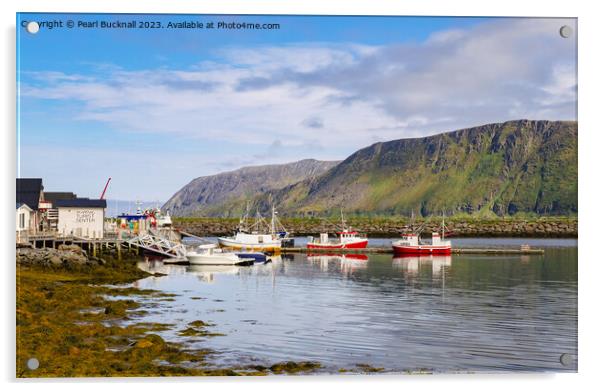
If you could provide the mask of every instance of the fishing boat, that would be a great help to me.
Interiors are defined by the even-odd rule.
[[[401,239],[392,243],[393,251],[396,256],[398,255],[402,256],[407,254],[410,255],[450,255],[452,247],[450,240],[444,240],[445,234],[445,226],[443,220],[442,225],[442,236],[440,236],[438,232],[433,232],[431,242],[425,242],[420,239],[419,233],[403,234]]]
[[[272,218],[270,224],[265,220],[257,210],[255,223],[248,227],[247,220],[248,213],[246,213],[240,221],[237,232],[232,237],[218,237],[218,242],[221,247],[237,250],[249,251],[272,252],[280,252],[282,245],[282,239],[288,235],[277,219],[275,208],[272,206]]]
[[[168,210],[164,215],[158,207],[154,211],[154,217],[156,220],[156,226],[159,227],[171,227],[172,225],[172,220]]]
[[[244,259],[233,253],[224,252],[214,244],[208,244],[204,245],[200,245],[192,251],[187,252],[186,257],[191,265],[238,265],[248,263],[253,263],[253,260]]]
[[[123,225],[128,222],[133,221],[145,220],[147,217],[147,215],[143,213],[143,212],[141,208],[142,203],[140,201],[136,201],[136,212],[134,213],[126,213],[124,212],[117,216],[118,219],[121,219]]]
[[[341,210],[341,218],[343,229],[339,232],[337,232],[338,237],[335,239],[330,239],[328,233],[321,233],[319,238],[308,237],[307,249],[349,249],[366,248],[368,244],[368,240],[366,236],[361,236],[357,231],[351,230],[351,228],[346,226],[346,221]]]

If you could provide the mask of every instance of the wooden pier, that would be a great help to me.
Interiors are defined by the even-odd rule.
[[[124,233],[108,235],[103,238],[86,238],[73,235],[64,236],[57,233],[49,233],[30,235],[25,242],[19,243],[21,247],[25,246],[35,248],[57,248],[61,245],[77,245],[83,249],[90,255],[97,256],[103,253],[114,252],[120,260],[124,252],[131,255],[139,255],[146,251],[161,256],[173,258],[181,258],[185,257],[186,251],[185,247],[180,241],[164,237],[156,232],[150,231],[144,234],[132,235]]]
[[[97,256],[103,253],[113,252],[117,255],[118,259],[122,259],[122,253],[137,255],[147,252],[168,258],[173,258],[172,262],[178,262],[186,257],[186,248],[180,239],[184,237],[206,240],[185,232],[149,230],[141,234],[132,234],[128,232],[110,233],[103,238],[85,238],[72,235],[66,236],[55,233],[46,233],[29,236],[26,241],[18,244],[38,248],[57,248],[62,244],[69,245],[74,244],[79,246],[93,256]],[[280,253],[345,254],[393,254],[393,247],[369,247],[362,249],[309,249],[305,247],[282,247]],[[452,254],[514,255],[539,255],[544,254],[544,250],[524,245],[519,248],[467,248],[461,247],[452,249]]]

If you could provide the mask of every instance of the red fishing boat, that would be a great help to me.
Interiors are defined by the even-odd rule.
[[[432,233],[432,239],[430,243],[421,241],[417,234],[406,234],[402,235],[402,239],[392,243],[394,255],[414,254],[418,255],[422,254],[443,255],[451,255],[451,241],[443,240],[437,232]]]
[[[362,236],[356,231],[354,231],[347,227],[342,213],[341,211],[341,217],[343,229],[339,232],[337,232],[338,237],[336,238],[330,239],[328,233],[321,233],[319,238],[310,237],[307,246],[308,249],[351,249],[366,248],[368,244],[368,240],[366,236]]]
[[[403,234],[401,239],[392,243],[393,251],[396,256],[413,255],[451,255],[451,241],[447,240],[444,240],[445,234],[445,223],[443,218],[442,223],[442,235],[440,236],[438,232],[433,232],[431,242],[425,242],[421,240],[419,234],[415,233],[407,234]]]
[[[335,239],[330,239],[327,233],[322,233],[319,238],[313,239],[307,244],[307,248],[312,249],[349,249],[366,248],[368,244],[368,238],[360,236],[358,232],[345,229],[341,232],[337,232],[338,237]]]

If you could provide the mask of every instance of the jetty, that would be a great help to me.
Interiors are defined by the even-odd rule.
[[[522,246],[519,248],[466,248],[462,247],[458,248],[452,248],[452,254],[473,254],[496,255],[508,255],[512,254],[519,255],[539,255],[544,254],[544,249],[531,248],[528,246]],[[393,254],[393,250],[392,247],[369,247],[361,249],[310,249],[303,247],[293,247],[289,248],[282,248],[281,253],[330,253],[328,254],[336,253],[347,254],[351,253],[360,254]]]
[[[101,253],[112,252],[116,253],[120,260],[123,253],[139,255],[143,252],[148,252],[153,254],[170,258],[184,258],[186,254],[186,248],[175,231],[171,230],[159,231],[149,230],[136,234],[132,234],[124,231],[114,234],[109,234],[102,238],[96,238],[82,237],[75,235],[62,235],[57,232],[33,235],[29,235],[26,241],[17,244],[21,247],[44,248],[57,248],[61,245],[77,245],[92,255],[96,256]]]
[[[102,238],[86,237],[72,234],[66,235],[56,231],[52,232],[42,232],[35,234],[30,234],[22,241],[17,243],[17,246],[39,248],[57,248],[61,245],[76,244],[93,256],[103,253],[113,252],[120,260],[123,252],[136,255],[140,255],[145,252],[171,259],[167,262],[176,263],[181,262],[186,256],[186,246],[181,239],[186,238],[205,241],[206,239],[187,232],[170,227],[164,228],[152,228],[143,226],[138,232],[118,229],[106,230]],[[478,248],[458,247],[452,248],[452,254],[512,255],[539,255],[544,254],[544,250],[540,248],[532,248],[528,245],[523,245],[519,247],[490,247]],[[318,254],[322,253],[337,254],[393,254],[393,248],[389,246],[346,249],[328,248],[282,247],[280,253],[305,253]]]

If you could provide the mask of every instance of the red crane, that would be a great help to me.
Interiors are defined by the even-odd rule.
[[[105,194],[108,187],[110,180],[111,182],[111,177],[109,177],[104,188],[102,193],[100,197],[101,200],[104,199]]]

